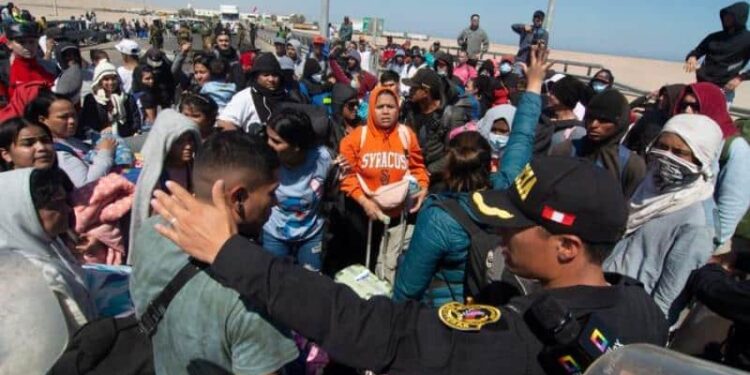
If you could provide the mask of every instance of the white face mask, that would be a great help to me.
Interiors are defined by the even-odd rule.
[[[603,92],[607,88],[607,84],[606,84],[602,82],[594,81],[591,86],[594,92],[599,93]]]
[[[506,74],[511,72],[512,68],[513,67],[509,64],[501,64],[500,67],[500,71],[502,74]]]
[[[509,136],[501,134],[489,133],[489,142],[493,152],[493,154],[501,154],[505,147],[506,147],[509,140]]]
[[[311,77],[312,80],[318,83],[321,83],[323,78],[321,73],[316,73],[318,74],[313,74]]]

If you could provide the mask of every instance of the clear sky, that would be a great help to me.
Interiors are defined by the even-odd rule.
[[[717,0],[558,0],[552,27],[550,46],[558,49],[674,60],[681,60],[707,34],[720,29],[719,9],[734,2]],[[408,31],[442,37],[455,37],[467,23],[472,12],[481,14],[481,27],[486,30],[492,41],[505,44],[517,44],[517,36],[509,29],[512,23],[530,22],[533,11],[540,8],[546,12],[548,0],[330,0],[330,16],[332,21],[339,23],[345,14],[357,19],[368,16],[385,18],[385,30]],[[194,8],[218,8],[218,3],[239,5],[241,12],[248,12],[257,5],[258,12],[279,14],[302,13],[309,20],[318,20],[320,12],[320,0],[191,0]],[[162,0],[158,3],[178,8],[188,4],[179,0]],[[152,0],[147,0],[149,6],[159,6]]]

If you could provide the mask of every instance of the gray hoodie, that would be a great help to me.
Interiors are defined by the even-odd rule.
[[[33,169],[25,168],[0,173],[0,188],[6,201],[5,206],[0,212],[0,253],[11,252],[21,255],[38,268],[50,288],[57,298],[71,334],[95,316],[94,305],[84,281],[84,272],[75,259],[59,238],[50,238],[43,228],[32,200],[30,180]]]
[[[141,150],[144,164],[137,181],[131,216],[128,264],[132,264],[134,237],[142,224],[150,215],[150,202],[154,191],[157,187],[164,171],[164,165],[173,144],[185,133],[193,133],[196,149],[201,146],[201,138],[197,124],[187,117],[172,109],[165,109],[159,113],[150,132]]]

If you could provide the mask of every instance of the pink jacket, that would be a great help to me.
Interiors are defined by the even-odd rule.
[[[475,68],[467,64],[463,64],[454,68],[453,75],[461,80],[462,84],[465,86],[469,79],[477,77],[477,72]]]

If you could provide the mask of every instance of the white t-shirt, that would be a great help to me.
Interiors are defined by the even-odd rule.
[[[232,123],[239,128],[246,132],[249,132],[252,124],[261,124],[262,122],[255,107],[251,92],[252,88],[249,87],[235,94],[223,110],[222,110],[217,119],[222,121],[226,121]]]
[[[116,70],[122,84],[122,90],[127,93],[131,93],[132,84],[133,78],[133,71],[128,69],[123,66],[119,66]]]
[[[370,68],[371,60],[371,50],[367,50],[363,52],[361,51],[359,52],[361,57],[361,63],[360,65],[363,70],[368,72],[373,73]]]
[[[46,54],[47,50],[46,41],[47,41],[47,37],[46,35],[42,35],[39,39],[38,44],[39,44],[39,48],[42,50],[43,54]]]

